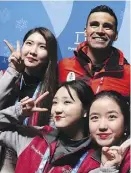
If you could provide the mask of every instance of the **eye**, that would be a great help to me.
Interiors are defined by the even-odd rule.
[[[54,100],[53,102],[52,100],[52,105],[56,105],[57,103],[58,102]]]
[[[99,26],[99,23],[96,21],[94,21],[90,23],[90,26],[94,28]]]
[[[104,23],[103,27],[108,30],[112,30],[113,29],[113,25],[109,23]]]
[[[99,120],[98,119],[99,117],[95,115],[93,116],[91,116],[90,119],[92,121],[94,122]]]
[[[118,117],[116,115],[112,114],[113,115],[109,115],[108,119],[109,117],[109,120],[114,120]]]
[[[30,41],[26,41],[25,44],[28,45],[32,45],[32,42]]]
[[[63,102],[65,103],[63,104],[70,104],[72,102],[68,100],[67,100]]]
[[[46,46],[44,45],[40,45],[41,50],[42,49],[46,49]]]

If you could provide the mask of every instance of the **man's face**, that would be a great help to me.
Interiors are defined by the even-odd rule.
[[[95,12],[91,14],[88,20],[87,26],[85,32],[87,39],[89,47],[89,48],[100,49],[105,49],[111,46],[114,40],[115,41],[117,39],[117,35],[115,23],[115,18],[109,14],[105,12]]]

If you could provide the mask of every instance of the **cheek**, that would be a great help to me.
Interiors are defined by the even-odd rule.
[[[52,105],[51,112],[52,117],[53,116],[55,111],[55,109]]]
[[[98,124],[96,122],[95,124],[89,121],[89,131],[91,136],[95,134],[97,130]]]
[[[119,122],[115,122],[115,123],[110,125],[110,127],[112,130],[116,135],[117,136],[121,136],[124,132],[124,122],[120,121]]]
[[[46,60],[47,60],[48,56],[48,54],[46,50],[44,51],[40,51],[38,52],[38,56],[40,61],[43,62]]]
[[[28,47],[27,49],[24,45],[21,50],[21,53],[23,57],[28,51]]]

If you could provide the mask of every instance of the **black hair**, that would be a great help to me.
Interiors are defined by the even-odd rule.
[[[56,91],[57,85],[58,84],[57,80],[58,76],[57,67],[57,42],[55,37],[52,32],[48,29],[44,27],[37,27],[28,31],[24,37],[23,42],[24,43],[30,35],[37,32],[38,33],[42,35],[46,41],[46,46],[48,54],[48,61],[46,65],[47,66],[43,66],[43,73],[42,82],[40,88],[40,95],[44,93],[45,91],[49,91],[49,94],[45,101],[42,101],[40,104],[41,107],[45,107],[48,108],[49,111],[51,107],[51,102],[53,98]],[[49,123],[50,115],[50,111],[46,112],[45,111],[43,116],[43,113],[39,113],[39,116],[38,125],[44,125]]]
[[[103,5],[99,5],[101,6],[96,6],[95,8],[91,9],[91,10],[87,18],[86,25],[87,26],[88,25],[88,21],[91,14],[97,12],[105,12],[109,14],[114,17],[115,21],[115,30],[117,33],[118,20],[115,13],[114,12],[109,6]]]
[[[59,88],[64,87],[66,88],[69,94],[73,101],[74,99],[71,93],[70,88],[74,89],[78,97],[82,104],[83,108],[85,112],[86,113],[87,113],[91,103],[94,97],[94,95],[93,91],[90,86],[85,83],[84,81],[80,80],[71,80],[73,81],[68,81],[61,84]],[[88,117],[85,117],[84,119],[83,117],[84,125],[84,131],[86,137],[89,133],[88,124]],[[88,116],[88,114],[86,115]]]
[[[72,88],[77,93],[78,97],[82,103],[83,107],[83,108],[87,110],[91,103],[94,97],[94,94],[90,86],[85,83],[84,81],[80,80],[74,80],[65,82],[62,84],[61,85],[59,88],[64,87],[66,88],[69,94],[73,101],[74,99],[71,93],[69,88]]]
[[[97,94],[91,104],[91,105],[97,100],[101,98],[107,97],[110,98],[116,102],[120,109],[124,117],[124,132],[126,133],[126,137],[128,137],[130,134],[130,102],[128,98],[115,91],[101,91],[101,92]]]

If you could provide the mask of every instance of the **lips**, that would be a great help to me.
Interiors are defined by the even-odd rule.
[[[25,57],[27,58],[29,62],[37,61],[38,60],[32,57]]]
[[[110,138],[108,137],[112,134],[110,133],[101,133],[97,135],[101,138],[99,139],[105,139]]]
[[[100,42],[105,41],[107,41],[107,38],[103,37],[93,37],[94,40],[95,38],[95,40]]]
[[[58,121],[63,117],[60,116],[55,116],[56,121]]]

